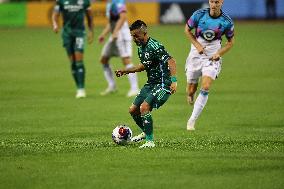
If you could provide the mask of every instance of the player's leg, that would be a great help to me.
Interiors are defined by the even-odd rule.
[[[187,100],[188,104],[193,105],[194,103],[194,96],[198,86],[198,83],[188,83],[187,86],[186,90],[187,96]]]
[[[76,75],[77,80],[78,84],[77,86],[78,90],[77,91],[76,98],[82,98],[86,97],[85,86],[85,68],[83,60],[84,46],[84,34],[81,34],[75,37],[74,52],[75,61]]]
[[[72,60],[71,68],[72,70],[72,74],[76,83],[77,89],[76,98],[82,98],[86,97],[85,87],[84,82],[85,84],[85,70],[83,62],[83,57],[82,53],[75,52],[71,57],[73,57]]]
[[[76,74],[75,58],[75,55],[70,53],[69,54],[67,50],[67,52],[70,62],[70,66],[72,75],[75,82],[77,89],[78,87],[78,82]]]
[[[100,62],[101,63],[103,68],[104,76],[108,84],[108,87],[104,90],[106,91],[101,92],[101,95],[106,95],[112,93],[116,91],[116,85],[113,72],[111,67],[109,63],[110,58],[112,55],[113,48],[113,44],[109,39],[106,44],[105,44],[103,48],[101,57]]]
[[[72,75],[76,85],[77,91],[79,87],[79,85],[77,75],[77,71],[75,55],[75,50],[74,46],[75,42],[74,37],[73,37],[68,34],[63,32],[62,34],[63,44],[64,47],[69,58],[71,66],[70,65]]]
[[[202,68],[199,56],[199,54],[190,53],[186,61],[185,72],[187,80],[186,92],[187,96],[186,96],[188,104],[192,105],[194,102],[194,98],[196,90],[197,90],[199,78],[200,77],[202,73],[201,70]]]
[[[139,147],[140,148],[148,148],[155,147],[155,145],[153,141],[153,121],[151,113],[151,107],[149,103],[145,101],[141,104],[140,108],[141,116],[143,123],[143,124],[145,128],[146,139],[146,143]]]
[[[196,129],[194,127],[195,122],[201,113],[205,106],[207,102],[208,98],[209,89],[213,81],[212,77],[204,76],[202,78],[202,84],[199,95],[198,96],[194,104],[193,112],[192,113],[190,118],[188,122],[188,126],[187,128],[188,130],[192,130]]]
[[[188,121],[187,126],[187,130],[194,130],[195,128],[194,126],[197,119],[200,115],[206,104],[208,100],[208,98],[209,90],[214,80],[215,80],[221,69],[221,60],[218,62],[208,62],[208,66],[207,64],[202,70],[202,82],[200,92],[194,104],[194,107],[191,115]]]
[[[194,104],[194,96],[197,89],[199,78],[201,76],[201,72],[200,70],[196,71],[193,71],[193,69],[188,69],[186,70],[187,82],[187,101],[190,105]],[[187,130],[194,130],[194,127],[195,121],[192,121],[190,118],[187,123]]]
[[[129,109],[129,112],[135,122],[139,127],[142,131],[141,133],[135,136],[130,140],[133,142],[138,142],[145,139],[146,135],[145,132],[145,128],[143,124],[143,120],[142,119],[140,110],[139,106],[137,106],[134,104],[132,104]]]
[[[171,94],[169,88],[165,88],[160,85],[157,85],[153,87],[151,91],[148,95],[144,102],[141,104],[140,109],[142,119],[145,129],[146,139],[146,143],[143,145],[139,147],[141,148],[153,147],[155,146],[153,136],[153,121],[151,113],[152,109],[157,109],[160,107],[167,101]]]
[[[146,135],[145,134],[145,127],[143,123],[143,120],[141,116],[140,107],[141,105],[144,101],[151,89],[150,87],[146,85],[146,86],[143,87],[140,92],[135,98],[132,105],[131,105],[129,109],[129,113],[130,113],[133,119],[140,128],[142,132],[138,135],[133,137],[132,140],[133,142],[137,142],[142,140],[145,139]]]
[[[137,77],[137,73],[131,73],[127,75],[128,77],[128,78],[130,85],[130,89],[127,94],[127,98],[128,97],[136,96],[139,92],[138,81]],[[126,69],[134,67],[134,66],[131,61],[131,57],[122,57],[122,61],[125,66]]]

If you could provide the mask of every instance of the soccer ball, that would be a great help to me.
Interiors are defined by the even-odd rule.
[[[123,145],[127,144],[131,139],[132,137],[132,132],[130,128],[128,126],[124,125],[119,125],[113,130],[112,135],[112,139],[116,144]]]

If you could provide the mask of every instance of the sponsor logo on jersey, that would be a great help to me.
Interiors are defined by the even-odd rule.
[[[153,62],[151,61],[143,61],[143,64],[145,65],[149,65]]]
[[[82,8],[83,10],[83,6],[81,5],[64,5],[64,9],[69,11],[70,12],[77,12],[81,10]]]

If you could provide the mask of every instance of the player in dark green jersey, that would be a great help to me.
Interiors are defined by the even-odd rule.
[[[138,126],[142,129],[142,133],[132,138],[132,142],[137,142],[146,139],[146,143],[139,147],[142,148],[150,148],[155,146],[153,139],[153,120],[151,114],[152,109],[157,109],[165,103],[168,99],[170,95],[176,92],[177,85],[176,70],[176,63],[174,59],[169,55],[162,44],[152,38],[148,36],[147,30],[147,26],[142,20],[136,20],[130,27],[131,34],[135,43],[137,44],[138,48],[138,53],[141,63],[132,68],[122,69],[115,71],[117,77],[131,73],[146,71],[147,73],[148,81],[147,82],[136,97],[133,103],[129,108],[129,112]]]
[[[85,37],[85,32],[84,19],[86,15],[88,23],[88,42],[92,44],[93,38],[93,19],[90,2],[89,0],[56,0],[56,4],[52,15],[53,31],[58,34],[59,29],[58,24],[60,13],[62,14],[63,22],[63,28],[62,33],[63,45],[66,50],[71,63],[71,68],[72,74],[76,84],[77,90],[76,98],[82,98],[86,97],[85,88],[84,83],[85,85],[85,68],[83,62],[83,57]]]

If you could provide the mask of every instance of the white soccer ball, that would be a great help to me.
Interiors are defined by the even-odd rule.
[[[119,125],[113,130],[112,135],[112,139],[116,144],[123,145],[127,144],[131,139],[132,137],[132,132],[130,128],[128,126],[124,125]]]

